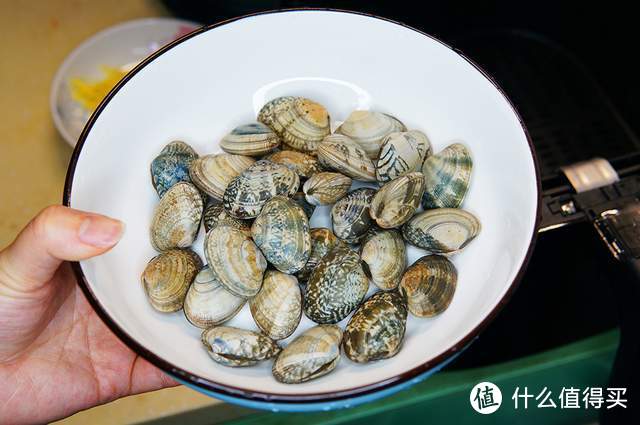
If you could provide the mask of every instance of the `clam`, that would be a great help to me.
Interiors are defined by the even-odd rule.
[[[378,159],[376,163],[376,179],[380,182],[386,182],[414,171],[421,171],[424,161],[432,152],[431,144],[425,134],[416,130],[392,133],[385,137],[382,143]]]
[[[481,229],[481,224],[475,216],[465,210],[450,208],[440,208],[426,211],[416,215],[404,225],[402,229],[403,236],[409,243],[434,253],[452,253],[462,249],[467,245],[477,236]]]
[[[193,148],[184,142],[180,141],[173,141],[164,147],[160,153],[151,163],[150,169],[153,187],[161,198],[167,190],[175,184],[181,181],[190,182],[189,173],[189,167],[192,162],[198,155]]]
[[[228,154],[228,153],[203,156],[192,162],[189,171],[192,182],[202,191],[216,200],[221,201],[228,183],[254,163],[255,159],[245,156]]]
[[[237,127],[221,139],[220,146],[226,153],[250,156],[261,156],[272,152],[280,146],[280,137],[267,126],[261,123],[252,123]]]
[[[173,312],[182,309],[188,289],[198,272],[202,267],[202,262],[198,255],[189,249],[171,249],[156,256],[148,263],[141,277],[144,290],[148,300],[155,309],[161,312]]]
[[[221,204],[211,204],[204,210],[203,217],[203,222],[206,232],[220,224],[226,224],[241,230],[250,236],[250,222],[232,217],[224,208]]]
[[[353,361],[363,363],[392,357],[397,354],[401,347],[406,330],[407,308],[404,298],[396,291],[389,292],[378,292],[365,301],[355,312],[345,329],[342,344],[346,356]]]
[[[179,182],[172,186],[163,196],[155,209],[150,228],[150,235],[152,246],[159,252],[174,248],[185,248],[191,246],[197,236],[203,212],[203,202],[201,194],[195,186],[187,182]]]
[[[240,297],[247,298],[255,296],[261,287],[263,274],[267,267],[266,259],[253,241],[242,231],[229,225],[218,225],[207,233],[204,243],[204,252],[209,266],[222,284],[227,290]]]
[[[263,334],[253,331],[227,326],[216,326],[202,332],[201,340],[211,358],[218,363],[226,366],[235,367],[251,366],[256,364],[261,361],[272,358],[278,354],[281,349],[278,344]]]
[[[229,183],[223,197],[223,206],[233,217],[244,219],[257,217],[266,201],[277,195],[293,196],[297,192],[299,185],[299,178],[297,174],[281,164],[276,164],[265,160],[261,160],[256,162]]]
[[[284,96],[274,99],[268,102],[263,106],[258,115],[258,121],[267,125],[280,136],[284,145],[296,150],[313,154],[316,150],[318,145],[330,132],[330,119],[327,110],[321,105],[311,100],[301,97]]]
[[[400,283],[400,293],[405,297],[409,311],[417,317],[432,317],[444,311],[450,304],[456,288],[457,280],[457,271],[453,263],[444,256],[436,255],[429,255],[420,258],[411,266],[407,269]]]
[[[394,117],[390,115],[374,111],[356,110],[349,115],[345,122],[336,129],[336,133],[346,135],[360,145],[370,159],[377,159],[384,138],[392,133],[406,131],[406,127],[398,120]]]
[[[292,274],[301,269],[306,263],[310,254],[311,244],[309,232],[309,221],[303,209],[292,199],[282,196],[275,196],[266,202],[257,218],[255,219],[251,228],[251,232],[253,239],[264,255],[269,263],[282,272]]]
[[[291,197],[295,202],[302,207],[309,220],[311,218],[315,210],[316,206],[309,203],[306,198],[304,192],[299,191]]]
[[[249,301],[250,309],[253,318],[258,327],[271,339],[278,340],[286,338],[294,332],[300,322],[302,311],[302,298],[297,279],[293,276],[273,270],[269,270],[265,273],[262,287],[259,293]]]
[[[470,152],[466,146],[460,143],[453,143],[437,154],[430,156],[424,163],[422,170],[425,177],[425,190],[422,203],[424,209],[437,208],[457,208],[461,206],[468,189],[473,163]]]
[[[308,202],[313,205],[327,205],[334,204],[348,192],[352,182],[351,178],[339,173],[331,172],[321,172],[314,175],[305,182],[303,186],[303,191]]]
[[[331,215],[334,233],[339,238],[349,243],[357,243],[366,233],[370,227],[372,222],[369,211],[371,202],[376,192],[373,188],[359,188],[350,192],[344,197],[334,204],[331,211]]]
[[[298,280],[302,283],[306,283],[311,273],[320,261],[336,244],[340,242],[330,229],[324,228],[315,228],[310,230],[310,234],[311,246],[310,255],[304,267],[297,273]]]
[[[309,277],[304,303],[305,314],[316,323],[336,323],[342,320],[358,306],[366,294],[369,286],[368,279],[362,268],[359,255],[345,244],[337,244],[329,253],[322,258]]]
[[[405,243],[399,231],[395,230],[372,230],[363,238],[360,248],[360,255],[362,262],[362,266],[365,273],[377,287],[385,291],[395,289],[399,283],[407,263]]]
[[[416,211],[420,204],[424,191],[424,176],[419,172],[411,172],[388,182],[380,188],[371,201],[370,212],[371,217],[381,228],[392,228],[399,227],[410,219]]]
[[[317,153],[319,162],[324,167],[338,171],[356,180],[376,182],[375,173],[375,166],[371,159],[367,156],[365,151],[356,143],[348,137],[340,134],[333,134],[326,137],[318,147]]]
[[[288,150],[283,150],[270,154],[263,159],[286,166],[293,171],[297,173],[300,178],[309,178],[314,174],[323,170],[316,157],[300,152]]]
[[[340,359],[340,344],[342,337],[342,331],[337,325],[319,325],[309,329],[295,339],[284,349],[280,353],[273,364],[272,372],[277,381],[289,384],[302,383],[325,375],[335,369]]]
[[[225,322],[231,319],[239,312],[246,302],[245,298],[239,297],[228,291],[224,287],[217,277],[209,267],[205,266],[196,276],[186,295],[184,302],[184,312],[187,319],[195,326],[205,329]]]

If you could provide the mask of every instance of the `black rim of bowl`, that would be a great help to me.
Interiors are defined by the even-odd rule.
[[[325,12],[354,14],[384,21],[404,27],[441,44],[451,50],[473,66],[500,92],[517,117],[528,142],[533,160],[536,180],[537,198],[534,229],[530,239],[528,250],[515,278],[502,298],[487,316],[473,329],[457,342],[436,357],[429,359],[418,366],[386,380],[334,392],[295,394],[267,393],[218,383],[195,375],[161,358],[141,345],[125,331],[108,315],[91,289],[79,262],[72,262],[71,265],[79,285],[91,305],[106,325],[132,350],[162,370],[180,380],[207,391],[234,398],[267,403],[288,403],[299,404],[322,403],[348,399],[363,396],[399,385],[419,376],[445,361],[467,346],[497,315],[513,294],[523,276],[534,249],[540,218],[541,186],[538,162],[532,140],[520,115],[501,87],[484,70],[458,50],[432,36],[405,24],[386,18],[366,13],[328,8],[296,8],[259,12],[230,19],[200,28],[171,42],[146,58],[125,76],[106,96],[91,116],[84,128],[71,157],[66,177],[62,204],[70,207],[73,181],[78,159],[91,128],[106,106],[118,91],[137,73],[156,58],[185,41],[200,34],[235,21],[256,16],[280,13],[303,12]]]

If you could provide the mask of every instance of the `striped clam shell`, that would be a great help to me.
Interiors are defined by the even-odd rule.
[[[269,263],[282,272],[292,274],[303,268],[309,257],[311,246],[309,230],[309,221],[303,209],[292,199],[282,196],[275,196],[266,202],[260,213],[251,226],[251,232],[254,242],[260,249]]]
[[[378,288],[385,291],[397,288],[406,267],[407,263],[406,247],[403,238],[398,230],[381,230],[370,230],[362,241],[360,248],[360,255],[364,272]]]
[[[196,186],[205,193],[214,199],[220,201],[229,182],[254,163],[255,159],[245,156],[228,154],[228,152],[223,154],[215,154],[203,156],[192,162],[189,172],[191,179]]]
[[[227,326],[216,326],[202,332],[201,340],[210,357],[216,362],[225,366],[234,367],[242,367],[254,365],[261,361],[275,357],[279,353],[281,349],[278,344],[266,336],[258,332]]]
[[[402,227],[403,236],[409,243],[434,253],[452,253],[461,250],[471,242],[479,233],[481,229],[481,224],[475,216],[465,210],[449,208],[438,208],[417,214]]]
[[[316,323],[336,323],[342,320],[360,304],[367,292],[369,284],[368,279],[362,268],[359,255],[345,244],[337,244],[329,253],[322,258],[309,277],[304,303],[305,314]]]
[[[383,183],[414,171],[420,171],[425,160],[432,152],[431,144],[425,134],[416,130],[411,131],[391,133],[383,140],[378,159],[376,163],[376,179]]]
[[[201,194],[195,186],[187,182],[179,182],[170,188],[161,199],[155,209],[150,228],[150,235],[152,246],[159,252],[174,248],[185,248],[191,246],[197,236],[203,212],[203,202]]]
[[[240,230],[228,225],[218,225],[207,233],[204,243],[204,253],[210,268],[227,290],[240,297],[249,298],[257,294],[262,284],[263,274],[267,267],[267,263],[263,255],[250,237]]]
[[[170,187],[181,181],[190,182],[189,171],[190,165],[194,159],[198,158],[198,155],[193,148],[186,143],[181,141],[173,141],[164,147],[158,156],[151,162],[150,171],[153,185],[159,197],[162,197]]]
[[[203,222],[206,232],[220,224],[226,224],[241,230],[250,236],[250,224],[248,221],[235,218],[228,213],[221,204],[211,204],[204,210],[203,217]]]
[[[224,287],[217,277],[209,267],[205,266],[196,276],[186,295],[184,303],[184,312],[187,319],[195,326],[205,329],[225,322],[231,319],[239,312],[246,302],[245,298],[239,297],[228,291]]]
[[[172,249],[155,256],[147,265],[141,277],[143,287],[148,300],[154,309],[161,312],[173,312],[182,309],[186,294],[193,280],[202,266],[202,262],[198,255],[189,249]]]
[[[468,190],[473,164],[470,152],[466,146],[460,143],[453,143],[437,154],[430,156],[424,163],[422,170],[425,177],[425,190],[422,203],[424,209],[437,208],[460,208]]]
[[[419,172],[411,172],[411,173],[401,176],[385,184],[380,188],[371,201],[370,212],[371,217],[381,228],[395,228],[400,226],[410,219],[418,208],[425,189],[424,180],[424,176]]]
[[[333,233],[330,229],[324,228],[315,228],[310,230],[310,234],[311,246],[310,255],[305,265],[297,274],[298,280],[302,283],[306,283],[311,273],[315,268],[323,257],[340,241]]]
[[[322,172],[314,175],[305,182],[303,186],[303,190],[307,201],[313,205],[328,205],[333,204],[343,197],[351,187],[352,179],[342,174],[333,172]]]
[[[375,111],[355,110],[349,116],[336,130],[336,133],[346,135],[360,145],[370,159],[374,159],[378,158],[383,139],[391,133],[406,131],[406,127],[397,119],[390,115]]]
[[[239,126],[234,129],[220,140],[220,147],[226,152],[232,154],[244,155],[253,157],[265,155],[272,152],[280,146],[280,138],[267,126],[261,123],[252,123]]]
[[[457,271],[452,262],[445,257],[438,255],[429,255],[420,258],[411,266],[406,271],[400,284],[400,293],[405,297],[409,311],[417,317],[431,317],[441,313],[450,305],[457,285]]]
[[[373,188],[360,188],[352,191],[335,203],[331,211],[333,230],[337,237],[349,243],[356,243],[364,236],[371,226],[372,222],[369,211],[372,200],[376,192]]]
[[[407,308],[404,298],[396,291],[389,292],[378,292],[365,301],[355,312],[345,329],[342,344],[346,356],[353,361],[362,363],[389,358],[397,354],[401,348],[405,333],[407,317]]]
[[[347,136],[335,134],[326,137],[323,142],[319,145],[317,153],[320,164],[326,168],[335,170],[356,180],[376,182],[374,164],[361,147]]]
[[[323,170],[316,157],[300,152],[288,150],[283,150],[270,154],[263,159],[286,166],[298,174],[299,178],[309,178],[314,174]]]
[[[340,345],[342,337],[342,331],[337,325],[319,325],[309,329],[295,339],[280,352],[272,367],[272,372],[276,380],[283,383],[292,384],[300,383],[321,377],[334,370],[340,359]]]
[[[257,326],[271,339],[278,340],[286,338],[294,332],[300,322],[302,313],[302,296],[297,279],[293,276],[269,269],[265,274],[263,284],[259,293],[249,301],[251,314]]]
[[[300,183],[298,175],[283,165],[264,160],[256,162],[229,183],[223,197],[224,208],[234,217],[243,219],[254,218],[259,214],[263,206],[268,200],[277,195],[292,196],[297,192]]]
[[[274,99],[266,103],[259,112],[257,120],[265,124],[281,137],[283,144],[291,149],[313,154],[316,150],[318,145],[330,132],[330,119],[327,110],[321,105],[309,99],[298,97],[286,96]]]

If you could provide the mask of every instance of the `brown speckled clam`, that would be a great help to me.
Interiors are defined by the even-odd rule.
[[[383,183],[414,171],[420,171],[425,160],[432,152],[431,144],[425,134],[416,130],[411,131],[392,133],[384,138],[376,164],[376,177],[378,181]]]
[[[400,292],[406,298],[409,311],[414,315],[420,317],[431,317],[441,313],[450,305],[457,285],[457,271],[453,263],[444,256],[436,255],[429,255],[420,258],[411,266],[406,271],[400,284]]]
[[[371,229],[362,241],[360,248],[360,254],[364,271],[367,275],[377,287],[385,291],[397,288],[407,264],[406,247],[403,239],[399,231],[393,230]]]
[[[283,383],[292,384],[300,383],[321,377],[334,370],[340,359],[340,345],[342,337],[342,331],[337,325],[320,325],[309,329],[299,336],[280,352],[272,367],[272,372],[276,380]]]
[[[420,204],[424,191],[424,176],[419,172],[413,172],[397,178],[386,183],[380,188],[371,201],[370,212],[371,217],[381,228],[395,228],[400,226],[409,220],[416,211]]]
[[[173,312],[182,309],[186,294],[194,278],[202,267],[202,262],[198,255],[189,249],[173,249],[162,253],[153,258],[147,265],[142,275],[141,279],[146,296],[153,308],[161,312]]]
[[[274,270],[269,270],[265,273],[262,287],[259,293],[249,301],[251,314],[257,326],[271,339],[278,340],[286,338],[294,332],[300,321],[302,313],[302,298],[300,289],[296,277]]]
[[[373,295],[368,299],[357,309],[347,325],[343,335],[343,346],[345,354],[350,360],[361,363],[390,358],[397,354],[401,347],[405,335],[407,315],[407,309],[404,298],[396,291],[389,292],[379,292]]]
[[[306,283],[312,271],[313,271],[320,261],[336,244],[341,243],[339,239],[335,236],[331,230],[326,228],[315,228],[310,230],[311,247],[309,259],[303,268],[298,272],[297,276],[300,283]]]
[[[335,203],[331,211],[331,215],[334,233],[339,238],[349,243],[356,243],[364,236],[371,226],[372,220],[369,212],[371,201],[376,193],[375,189],[369,188],[359,188],[350,192],[344,197]]]
[[[333,204],[343,197],[348,191],[351,186],[352,179],[342,174],[333,172],[321,172],[314,175],[302,185],[307,201],[313,205],[328,205]]]
[[[423,164],[422,171],[425,177],[425,191],[422,202],[423,209],[440,208],[460,208],[468,190],[473,164],[471,154],[468,148],[460,143],[455,143],[448,146],[437,154],[430,156]]]
[[[261,361],[272,358],[280,352],[281,348],[272,340],[268,337],[258,332],[227,326],[217,326],[206,330],[202,333],[201,340],[210,357],[216,362],[225,366],[236,367],[242,367],[254,365]]]
[[[256,162],[229,183],[223,197],[223,206],[234,217],[243,219],[254,218],[259,214],[263,206],[268,200],[277,195],[292,196],[297,192],[300,183],[298,175],[285,166],[264,160]]]
[[[301,179],[310,177],[314,174],[323,170],[316,157],[300,152],[288,150],[283,150],[270,154],[263,159],[286,166],[298,174]]]
[[[245,156],[225,153],[203,156],[192,162],[189,171],[192,182],[202,191],[216,200],[220,201],[229,182],[254,163],[255,159]]]
[[[409,243],[434,253],[452,253],[461,250],[471,242],[480,232],[481,226],[477,218],[465,210],[450,208],[437,208],[417,214],[402,227],[403,236]]]
[[[407,129],[399,120],[390,115],[375,111],[357,110],[351,113],[341,126],[336,129],[336,133],[346,135],[360,145],[370,159],[377,159],[384,138],[391,133],[396,132],[402,132]]]
[[[185,248],[191,246],[197,236],[203,212],[203,202],[201,194],[195,186],[187,182],[179,182],[174,185],[165,193],[156,207],[151,223],[150,231],[151,245],[159,252],[174,248]]]
[[[250,222],[232,217],[224,208],[221,204],[211,204],[204,210],[203,217],[203,222],[206,232],[219,224],[226,224],[241,230],[250,236]]]
[[[376,182],[374,164],[363,149],[356,143],[348,137],[340,134],[333,134],[326,137],[319,146],[317,153],[320,164],[326,168],[335,170],[356,180]]]
[[[280,138],[267,126],[261,123],[252,123],[237,127],[220,140],[220,147],[226,152],[232,154],[244,155],[253,157],[265,155],[272,152],[280,146]]]

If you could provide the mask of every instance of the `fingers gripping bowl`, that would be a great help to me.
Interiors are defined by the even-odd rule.
[[[99,107],[82,134],[71,163],[65,189],[65,204],[124,219],[128,229],[122,241],[109,254],[73,265],[82,288],[105,322],[134,350],[176,378],[214,396],[253,407],[306,410],[352,405],[384,396],[423,379],[467,345],[493,317],[508,298],[529,256],[535,232],[539,196],[538,179],[531,146],[518,115],[496,85],[469,61],[437,40],[410,28],[378,18],[335,11],[292,11],[257,15],[202,29],[158,52],[128,75]],[[482,232],[453,259],[458,273],[456,292],[448,308],[433,319],[409,316],[402,349],[391,359],[361,365],[343,358],[330,374],[295,386],[274,381],[269,360],[240,370],[215,364],[201,345],[201,330],[185,321],[183,313],[159,313],[149,304],[139,282],[140,273],[155,254],[147,232],[159,197],[149,182],[149,164],[170,140],[185,140],[200,154],[221,153],[220,140],[234,128],[254,121],[261,107],[272,99],[293,94],[316,100],[328,109],[333,130],[354,110],[378,110],[396,115],[407,128],[424,131],[436,153],[459,139],[473,152],[473,176],[463,206],[482,222]],[[309,226],[331,228],[330,205],[317,205]],[[248,304],[227,324],[257,331]],[[283,346],[314,325],[304,315],[294,334],[282,341]],[[193,248],[203,258],[204,231],[201,227]],[[426,252],[408,245],[408,265]],[[390,61],[382,52],[393,51],[395,59]],[[337,324],[344,329],[347,319]]]

